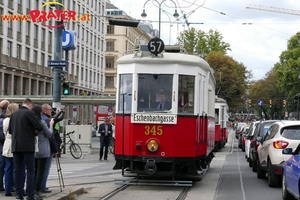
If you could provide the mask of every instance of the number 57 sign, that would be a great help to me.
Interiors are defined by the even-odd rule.
[[[150,40],[148,44],[148,50],[153,54],[156,56],[164,50],[164,44],[163,40],[162,40],[159,38],[154,38]]]

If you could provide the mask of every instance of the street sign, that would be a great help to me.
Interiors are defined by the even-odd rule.
[[[67,65],[67,61],[61,60],[48,60],[48,67],[66,67]]]
[[[258,101],[258,106],[262,106],[263,105],[263,101],[261,100]]]
[[[62,48],[65,50],[75,50],[77,47],[77,32],[70,30],[66,30],[62,32]]]

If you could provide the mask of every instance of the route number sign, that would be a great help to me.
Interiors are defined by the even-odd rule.
[[[164,44],[163,40],[162,40],[159,38],[154,38],[150,40],[148,44],[148,50],[153,54],[156,56],[164,50]]]

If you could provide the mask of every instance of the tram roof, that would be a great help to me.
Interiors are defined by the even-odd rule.
[[[150,52],[146,51],[140,51],[138,52],[133,54],[129,54],[121,57],[117,60],[117,64],[130,64],[134,63],[143,64],[169,64],[167,63],[186,65],[200,67],[203,69],[211,72],[211,74],[214,74],[214,71],[205,60],[198,56],[194,55],[187,54],[181,53],[172,53],[164,52],[160,54],[157,56],[152,55]]]

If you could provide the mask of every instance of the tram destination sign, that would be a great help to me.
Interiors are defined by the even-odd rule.
[[[154,113],[152,114],[132,113],[131,116],[131,122],[134,123],[140,123],[157,124],[177,124],[177,115],[167,114],[158,114]]]
[[[48,67],[66,67],[67,65],[67,61],[61,60],[48,60]]]

